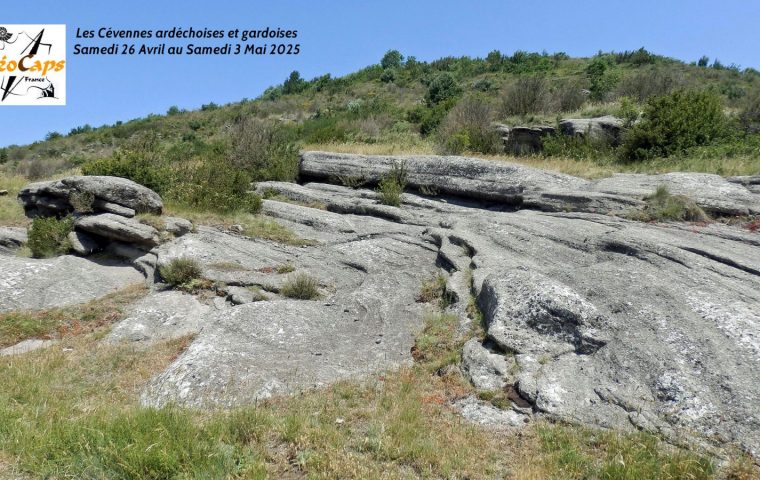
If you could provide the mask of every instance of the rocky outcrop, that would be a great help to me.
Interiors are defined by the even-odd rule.
[[[543,151],[543,137],[554,134],[556,130],[554,126],[542,125],[538,126],[517,126],[505,129],[502,125],[501,130],[497,130],[502,136],[506,152],[518,155],[532,154]]]
[[[143,343],[190,334],[196,336],[187,349],[141,393],[145,405],[234,406],[368,374],[411,361],[410,351],[427,307],[415,301],[422,281],[444,271],[450,314],[458,316],[460,334],[471,336],[467,312],[478,306],[484,320],[485,338],[463,339],[461,371],[479,390],[502,391],[512,404],[503,408],[469,396],[451,405],[473,421],[496,428],[514,428],[536,419],[547,418],[593,426],[650,431],[678,443],[691,442],[715,446],[736,445],[758,458],[760,454],[760,372],[750,367],[760,362],[760,237],[746,228],[728,223],[641,223],[616,213],[635,213],[659,184],[686,196],[716,215],[760,214],[760,196],[751,189],[753,179],[736,180],[701,174],[623,175],[592,181],[511,164],[460,157],[413,156],[409,157],[369,156],[306,152],[301,162],[302,185],[266,181],[256,187],[280,194],[263,202],[263,211],[310,243],[300,246],[284,245],[203,226],[146,251],[129,244],[110,240],[108,250],[156,266],[184,256],[200,262],[204,276],[216,285],[216,297],[205,301],[174,292],[171,297],[156,293],[135,307],[107,341]],[[0,264],[0,304],[7,310],[23,305],[68,301],[80,290],[105,289],[99,265],[76,256],[36,262],[6,256]],[[403,163],[411,189],[403,194],[401,208],[380,205],[375,191],[328,184],[341,178],[360,177],[370,185]],[[283,286],[300,273],[313,277],[322,296],[308,301],[285,298]],[[248,302],[248,292],[265,292],[266,300]],[[327,210],[278,201],[283,197]]]
[[[304,178],[322,181],[343,177],[361,177],[370,182],[376,182],[396,165],[403,165],[407,171],[409,186],[469,200],[488,201],[508,206],[558,212],[567,211],[594,213],[623,213],[641,210],[645,207],[644,198],[654,192],[658,186],[665,185],[671,193],[688,196],[708,212],[719,215],[737,215],[760,214],[760,195],[752,191],[743,183],[726,179],[717,175],[692,173],[673,173],[657,175],[633,174],[620,174],[597,180],[588,180],[511,163],[459,157],[417,156],[369,156],[320,152],[306,152],[302,154],[301,171]],[[299,194],[300,201],[307,201],[307,197],[329,203],[330,194],[320,195],[315,187],[311,195]],[[391,210],[385,217],[404,215],[408,218],[413,212]]]
[[[28,217],[43,216],[64,215],[82,208],[82,203],[86,203],[85,210],[115,214],[127,217],[133,216],[137,213],[149,213],[160,214],[163,206],[160,196],[151,190],[130,180],[118,177],[98,176],[73,176],[54,181],[34,183],[27,186],[19,192],[18,197]]]
[[[559,123],[559,130],[562,134],[570,136],[578,136],[591,139],[597,141],[602,141],[614,146],[618,145],[622,142],[623,121],[616,117],[608,115],[600,117],[576,119],[562,119]]]
[[[191,231],[194,227],[190,221],[176,217],[166,217],[150,222],[161,226],[160,231],[148,222],[134,218],[137,213],[160,213],[163,207],[161,197],[151,190],[132,181],[117,177],[91,176],[74,176],[55,181],[30,184],[19,192],[18,197],[29,217],[73,215],[74,219],[74,230],[68,236],[72,251],[78,255],[87,256],[99,252],[104,252],[122,260],[126,260],[145,275],[148,284],[154,283],[157,257],[150,251],[163,240],[181,236]]]

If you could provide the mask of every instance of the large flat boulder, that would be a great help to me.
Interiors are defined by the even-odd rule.
[[[74,256],[65,256],[49,259],[34,259],[6,256],[0,262],[0,313],[16,310],[32,310],[45,309],[82,303],[98,298],[127,286],[143,282],[144,277],[132,267],[113,262],[98,263]]]

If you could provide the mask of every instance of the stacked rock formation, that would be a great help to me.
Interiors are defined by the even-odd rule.
[[[73,251],[78,255],[86,256],[103,251],[114,256],[128,260],[152,281],[156,264],[156,255],[150,251],[160,244],[162,239],[171,236],[180,236],[192,230],[192,224],[184,219],[172,217],[162,218],[160,230],[151,225],[138,221],[135,216],[142,213],[161,214],[163,207],[162,198],[154,191],[127,179],[107,176],[72,176],[58,180],[30,184],[19,192],[18,197],[28,217],[49,216],[63,217],[71,214],[74,218],[74,229],[68,236]]]

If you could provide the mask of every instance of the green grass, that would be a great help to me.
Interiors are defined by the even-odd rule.
[[[0,226],[24,226],[28,224],[29,220],[25,217],[23,209],[18,202],[17,197],[18,191],[30,182],[25,177],[18,175],[8,175],[0,172],[0,190],[7,190],[8,194],[4,196],[0,196]]]
[[[62,346],[0,360],[0,478],[174,478],[437,478],[594,479],[623,480],[645,478],[674,479],[710,479],[729,474],[735,479],[750,479],[759,472],[745,457],[735,456],[722,471],[702,455],[668,446],[649,434],[606,431],[539,422],[526,426],[519,435],[506,435],[469,424],[449,408],[449,402],[475,392],[455,369],[440,369],[454,361],[462,342],[456,334],[457,317],[431,313],[415,347],[418,360],[414,365],[356,381],[348,380],[295,396],[274,398],[256,405],[227,411],[175,408],[151,409],[138,406],[140,388],[184,350],[192,339],[186,338],[135,351],[131,346],[107,346],[99,342],[108,327],[103,325],[84,334],[63,337]]]
[[[144,286],[140,285],[135,285],[81,305],[38,311],[14,311],[0,314],[0,347],[12,345],[26,339],[38,337],[59,337],[86,332],[112,323],[118,319],[124,306],[136,300],[146,293]]]

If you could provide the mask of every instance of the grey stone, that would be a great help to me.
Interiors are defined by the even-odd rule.
[[[0,226],[0,248],[5,248],[9,250],[14,250],[23,246],[28,242],[27,234],[27,229],[20,227],[6,227]]]
[[[503,410],[470,396],[462,399],[454,403],[454,407],[460,412],[463,417],[472,422],[488,428],[494,429],[519,428],[530,422],[531,417],[525,414],[511,409]]]
[[[578,119],[562,119],[559,123],[560,132],[565,135],[572,136],[588,137],[598,141],[605,141],[615,146],[620,144],[622,139],[623,121],[616,117],[607,115],[601,117]]]
[[[82,230],[98,236],[114,240],[150,246],[158,245],[159,241],[159,235],[157,230],[150,226],[141,223],[135,220],[108,213],[91,215],[78,218],[75,222],[75,229]]]
[[[164,229],[168,232],[178,237],[190,232],[193,228],[193,224],[188,220],[178,217],[172,217],[170,216],[163,219],[165,225]]]
[[[0,313],[15,310],[35,310],[83,303],[103,296],[117,290],[143,281],[142,275],[130,266],[113,262],[103,262],[97,263],[83,258],[72,256],[63,256],[50,259],[33,259],[14,257],[4,257],[0,263]]]
[[[204,325],[204,317],[211,308],[202,304],[194,296],[175,291],[166,291],[148,295],[129,308],[126,318],[118,323],[104,340],[109,343],[127,342],[137,344],[148,345],[156,342],[179,338],[199,333]]]
[[[72,250],[76,253],[83,256],[87,256],[102,249],[100,244],[97,239],[87,233],[75,230],[69,233],[68,237],[67,237],[71,245]]]
[[[23,188],[17,195],[28,217],[59,215],[72,212],[73,208],[69,200],[70,196],[75,192],[86,193],[93,195],[93,209],[97,212],[106,212],[129,217],[133,216],[137,213],[161,213],[163,206],[160,196],[151,190],[130,180],[118,177],[100,176],[74,176],[52,181],[32,183]]]
[[[91,193],[97,198],[131,209],[138,213],[149,213],[160,214],[164,205],[159,195],[150,189],[130,180],[118,177],[102,176],[73,176],[61,179],[60,182],[67,188]]]
[[[509,369],[507,361],[503,354],[495,353],[486,348],[476,337],[466,342],[463,348],[462,355],[461,369],[466,378],[468,378],[473,385],[480,390],[496,391],[503,389],[506,385],[506,380],[509,373]]]
[[[134,217],[136,215],[136,211],[131,208],[125,207],[115,203],[105,201],[97,197],[93,202],[93,210],[97,212],[111,213],[125,217],[130,218]]]
[[[543,150],[543,137],[554,134],[555,127],[544,125],[539,126],[516,126],[511,128],[504,139],[505,147],[507,152],[520,155],[536,153]]]
[[[227,293],[229,301],[234,305],[240,305],[253,302],[258,300],[253,291],[248,288],[242,287],[233,286],[227,288]]]
[[[53,340],[33,339],[28,339],[6,348],[0,349],[0,356],[7,356],[23,354],[55,345],[57,342]]]

